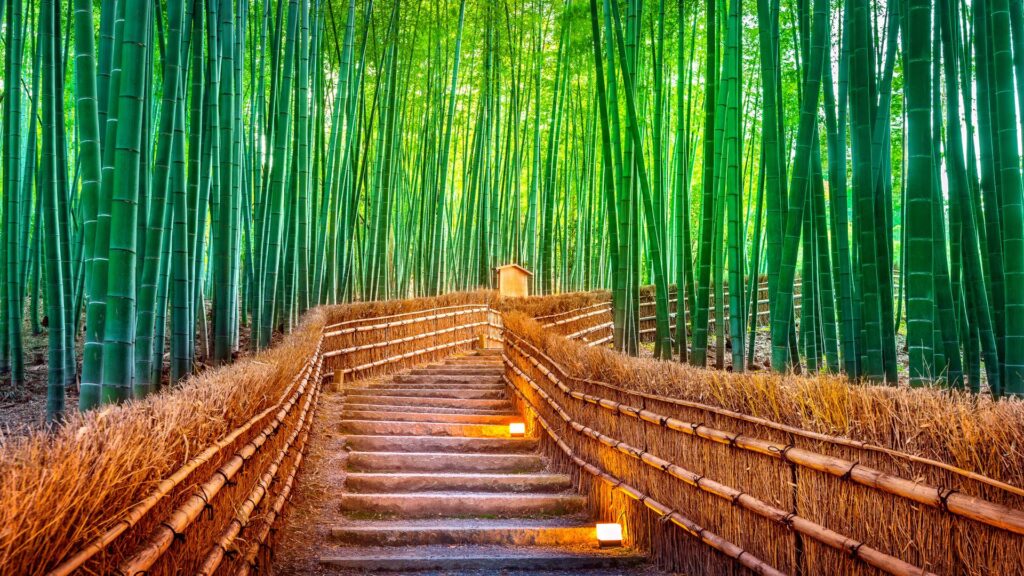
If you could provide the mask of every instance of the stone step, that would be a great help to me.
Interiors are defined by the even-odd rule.
[[[336,526],[330,532],[332,541],[340,544],[366,546],[484,545],[546,546],[559,545],[582,545],[595,543],[595,525],[574,519],[510,520],[471,520],[430,520],[381,521],[359,522]]]
[[[541,456],[533,454],[472,454],[433,452],[425,453],[395,452],[350,452],[348,460],[348,469],[369,472],[384,472],[388,471],[409,472],[501,472],[518,474],[541,471],[545,466],[545,461]]]
[[[482,408],[454,408],[444,407],[422,406],[398,404],[377,404],[345,403],[345,409],[355,411],[366,411],[431,413],[444,414],[467,414],[490,415],[514,415],[515,413],[509,408],[497,410]]]
[[[418,375],[452,375],[456,376],[463,375],[473,375],[488,376],[499,375],[504,372],[504,368],[500,366],[492,367],[481,367],[477,366],[463,367],[456,367],[440,365],[435,367],[415,368],[410,371],[409,374]]]
[[[368,435],[358,436],[354,435],[347,438],[347,446],[356,451],[411,452],[487,453],[524,453],[536,450],[538,443],[536,439],[518,438],[487,438],[446,436],[418,436]]]
[[[364,396],[368,395],[437,398],[476,399],[486,399],[499,400],[507,397],[504,389],[487,390],[454,388],[445,388],[382,388],[378,389],[362,388],[350,388],[346,389],[347,396]]]
[[[570,477],[565,475],[547,474],[470,473],[372,473],[357,472],[346,474],[345,489],[352,492],[380,493],[435,492],[454,491],[531,493],[556,493],[570,489],[572,485]]]
[[[402,387],[396,384],[421,385],[436,385],[435,387],[487,388],[502,387],[504,382],[501,376],[480,376],[476,375],[468,376],[434,375],[401,375],[396,377],[390,382],[379,382],[366,385],[367,388],[390,387]]]
[[[478,408],[497,410],[512,410],[512,403],[506,399],[484,399],[436,398],[421,396],[403,396],[367,394],[348,394],[346,398],[346,404],[350,403],[357,404],[388,405],[418,406],[469,409]]]
[[[586,504],[582,496],[571,494],[498,494],[471,492],[429,492],[403,494],[385,493],[345,493],[340,500],[340,508],[342,512],[413,518],[446,517],[466,518],[473,517],[520,517],[546,515],[553,516],[580,512]]]
[[[340,425],[341,432],[348,434],[376,435],[423,436],[454,436],[463,437],[467,436],[493,438],[509,438],[509,431],[506,425],[451,423],[421,422],[406,422],[363,420],[341,420]]]
[[[368,411],[354,410],[343,410],[342,417],[346,419],[367,420],[377,420],[456,423],[491,424],[507,424],[517,421],[522,421],[522,418],[514,414],[470,414],[448,413],[433,413],[373,410]]]
[[[444,365],[463,366],[484,366],[488,367],[503,364],[503,359],[499,356],[471,356],[469,357],[458,357],[446,359],[443,363]]]
[[[446,546],[441,545],[395,548],[367,548],[356,551],[344,550],[335,555],[321,556],[321,564],[324,568],[359,573],[378,571],[447,573],[453,571],[475,571],[479,574],[495,574],[510,571],[547,571],[563,574],[576,574],[584,570],[601,569],[628,569],[642,564],[646,559],[634,552],[620,549],[600,550],[593,546],[564,547],[464,546]]]

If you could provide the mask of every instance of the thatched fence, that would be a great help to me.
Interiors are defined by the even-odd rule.
[[[401,370],[413,365],[429,362],[481,345],[481,338],[496,340],[500,338],[500,316],[485,300],[477,303],[446,306],[364,319],[351,320],[334,324],[324,329],[325,346],[331,351],[325,353],[325,361],[337,385],[346,380],[376,376]]]
[[[1024,404],[952,397],[938,391],[882,390],[853,386],[828,378],[816,380],[770,375],[746,376],[689,369],[670,364],[630,359],[552,334],[521,314],[505,318],[506,379],[558,467],[571,474],[601,520],[622,521],[633,544],[646,550],[666,568],[697,574],[734,574],[738,566],[759,574],[1024,574],[1024,490],[1018,489],[1024,468],[1021,446]],[[864,424],[857,417],[876,418],[882,434],[865,429],[857,440],[815,430],[834,428],[845,415],[849,432]],[[998,478],[990,478],[948,463],[961,460]],[[936,419],[960,430],[928,431]],[[643,391],[673,388],[673,398]],[[779,412],[805,401],[787,420]],[[812,405],[815,401],[834,404],[834,412]],[[1010,427],[988,430],[980,428],[987,423]],[[901,443],[919,450],[897,450]]]

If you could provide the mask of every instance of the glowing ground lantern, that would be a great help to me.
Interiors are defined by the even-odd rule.
[[[622,545],[623,536],[622,525],[617,523],[598,523],[596,526],[596,534],[599,546],[600,548],[617,547]]]
[[[509,433],[511,437],[524,437],[526,429],[525,427],[525,423],[521,422],[514,422],[509,424]]]

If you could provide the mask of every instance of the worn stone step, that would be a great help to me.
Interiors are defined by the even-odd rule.
[[[397,384],[420,385],[436,385],[436,387],[487,388],[501,387],[503,383],[502,375],[490,375],[486,376],[474,375],[464,376],[442,375],[416,375],[410,374],[395,376],[392,382],[380,382],[367,385],[368,388],[387,387],[402,387]]]
[[[346,419],[427,422],[488,424],[508,424],[515,421],[522,421],[520,416],[507,414],[503,415],[444,413],[433,413],[373,410],[369,411],[343,410],[342,417]]]
[[[345,489],[350,492],[387,493],[465,491],[476,492],[553,493],[565,491],[572,487],[571,479],[568,475],[545,474],[471,473],[400,473],[355,472],[346,474]]]
[[[354,411],[405,412],[451,414],[505,415],[514,415],[515,413],[509,408],[497,410],[484,408],[454,408],[444,407],[422,406],[398,404],[366,404],[346,402],[345,409]]]
[[[524,453],[536,450],[538,443],[536,439],[520,438],[487,438],[448,436],[405,436],[383,435],[355,435],[347,437],[347,446],[356,451],[413,452],[485,453]]]
[[[444,388],[381,388],[377,389],[363,388],[346,388],[346,394],[350,396],[362,396],[366,395],[441,398],[476,399],[503,399],[507,396],[504,389],[483,390],[448,387]]]
[[[592,546],[563,547],[469,546],[447,546],[440,545],[396,548],[372,548],[342,551],[335,555],[321,556],[321,565],[325,568],[363,573],[375,571],[400,572],[429,572],[474,571],[481,574],[494,574],[510,571],[534,572],[538,571],[565,574],[577,574],[584,570],[603,569],[628,569],[642,564],[646,559],[632,551],[619,549],[600,550]]]
[[[546,466],[542,456],[532,454],[484,454],[429,452],[425,453],[395,452],[350,452],[348,460],[348,469],[370,472],[398,471],[405,472],[491,472],[524,473],[540,471]]]
[[[581,496],[573,494],[523,494],[464,492],[397,493],[345,493],[340,500],[341,512],[417,518],[438,517],[520,517],[545,515],[554,516],[579,512],[585,506],[585,499]]]
[[[512,409],[512,404],[508,399],[438,398],[419,396],[403,396],[367,394],[348,394],[345,403],[381,405],[394,405],[455,408],[469,409],[480,408],[499,410]]]
[[[339,429],[345,434],[376,435],[427,436],[465,436],[495,438],[509,438],[509,431],[506,425],[451,423],[421,422],[408,422],[361,420],[341,420]]]
[[[340,544],[366,546],[482,545],[548,546],[582,545],[595,543],[596,536],[594,524],[574,519],[567,521],[560,519],[525,520],[520,519],[506,520],[416,520],[356,522],[333,527],[330,532],[332,541]]]
[[[488,367],[503,364],[503,359],[499,356],[494,355],[490,356],[480,356],[458,357],[446,359],[443,363],[445,365],[468,366],[484,366]]]
[[[502,366],[490,367],[480,367],[476,366],[464,367],[456,367],[440,365],[435,367],[415,368],[410,371],[409,374],[418,375],[478,375],[485,376],[498,374],[502,374],[504,370]]]

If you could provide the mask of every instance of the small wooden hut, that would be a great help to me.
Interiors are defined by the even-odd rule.
[[[495,268],[494,270],[496,277],[496,283],[499,293],[503,297],[524,297],[529,295],[529,286],[530,278],[533,274],[525,268],[515,263],[511,263]]]

